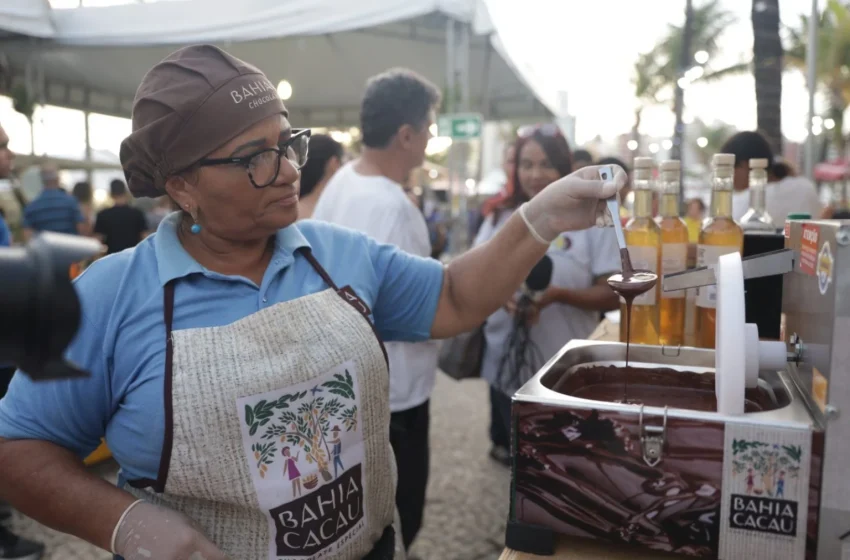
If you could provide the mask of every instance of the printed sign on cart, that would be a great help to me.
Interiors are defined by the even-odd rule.
[[[818,257],[819,231],[819,227],[815,225],[807,224],[802,226],[802,232],[800,256],[800,270],[804,273],[813,276],[816,274],[816,269]]]
[[[358,373],[354,362],[348,362],[308,382],[266,393],[238,399],[237,408],[241,423],[244,450],[260,505],[267,513],[270,528],[269,559],[296,557],[306,559],[334,557],[366,528],[364,481],[365,456],[360,415]]]
[[[834,261],[829,242],[825,242],[822,247],[818,255],[816,271],[816,275],[818,279],[818,284],[821,295],[825,295],[832,280],[833,267]]]
[[[766,426],[738,424],[727,424],[725,435],[723,483],[721,514],[719,557],[723,559],[746,558],[753,560],[794,560],[805,557],[806,530],[811,452],[811,432],[807,430],[779,429]]]

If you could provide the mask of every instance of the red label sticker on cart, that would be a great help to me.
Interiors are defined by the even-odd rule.
[[[816,272],[818,257],[819,226],[814,225],[804,225],[802,229],[802,234],[800,258],[800,268],[802,272],[814,276]]]

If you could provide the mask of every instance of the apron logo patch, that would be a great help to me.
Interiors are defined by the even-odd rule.
[[[260,504],[267,513],[272,540],[269,544],[269,558],[287,557],[320,558],[334,554],[365,529],[363,479],[364,447],[360,417],[360,401],[355,363],[348,362],[307,382],[280,390],[238,399],[237,405],[246,457]]]
[[[321,486],[319,490],[295,501],[269,510],[275,522],[276,544],[276,555],[281,556],[302,556],[309,555],[340,539],[337,543],[344,544],[347,540],[346,535],[352,528],[357,527],[363,517],[363,494],[361,465],[359,464],[344,473],[330,484]]]

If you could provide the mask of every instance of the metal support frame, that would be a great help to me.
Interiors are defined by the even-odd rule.
[[[805,176],[814,179],[814,167],[816,156],[816,138],[813,133],[813,119],[815,115],[815,97],[817,89],[817,66],[818,34],[820,18],[818,7],[818,0],[812,0],[811,15],[809,21],[807,53],[806,61],[807,67],[807,85],[809,91],[807,133],[805,165],[804,170]]]
[[[671,158],[680,161],[680,184],[684,186],[684,174],[685,164],[683,160],[685,135],[684,130],[683,114],[685,101],[685,91],[677,82],[675,90],[674,108],[675,114],[675,124],[671,154]],[[679,77],[683,76],[692,62],[691,48],[693,21],[693,9],[692,0],[686,0],[685,13],[685,20],[679,64]],[[678,205],[682,216],[685,212],[684,199],[684,188],[680,188]]]
[[[491,73],[492,56],[494,50],[491,43],[491,36],[487,35],[486,46],[482,68],[481,99],[481,110],[485,121],[489,119],[492,111],[490,99]]]
[[[470,97],[470,52],[471,30],[468,24],[448,18],[446,25],[446,88],[447,96],[445,110],[450,113],[469,110],[471,101]],[[469,143],[454,143],[449,150],[447,165],[449,172],[449,191],[452,197],[452,209],[453,227],[451,236],[453,250],[457,252],[465,250],[468,244],[468,226],[467,197],[465,181],[469,174],[467,163],[469,156]],[[456,96],[459,91],[460,97],[459,103]]]
[[[87,111],[83,113],[85,124],[85,159],[87,163],[91,164],[93,161],[90,137],[90,112]],[[86,180],[93,188],[93,172],[90,166],[86,171]]]

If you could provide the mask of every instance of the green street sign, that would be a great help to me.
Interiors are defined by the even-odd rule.
[[[483,120],[481,114],[469,113],[462,114],[450,114],[438,116],[438,134],[442,137],[450,137],[456,140],[464,140],[477,138],[481,136],[482,124]]]

